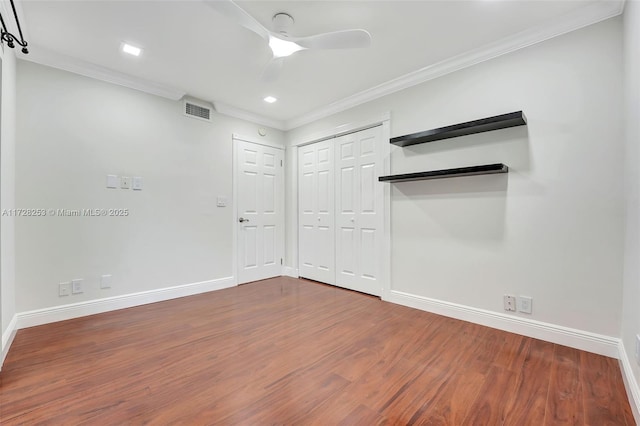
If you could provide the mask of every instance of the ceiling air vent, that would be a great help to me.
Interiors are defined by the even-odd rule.
[[[184,99],[184,115],[194,118],[211,122],[211,115],[212,107],[204,102],[198,102],[191,99]]]

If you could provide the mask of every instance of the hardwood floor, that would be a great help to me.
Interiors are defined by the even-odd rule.
[[[205,294],[20,330],[0,374],[0,424],[120,425],[125,424],[318,424],[545,425],[585,424],[594,425],[635,425],[628,403],[617,360],[380,301],[376,298],[312,282],[281,277]]]

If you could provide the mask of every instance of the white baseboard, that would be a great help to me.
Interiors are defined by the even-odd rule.
[[[282,270],[282,275],[291,277],[295,278],[299,278],[298,271],[298,269],[292,267],[284,266]]]
[[[419,296],[394,290],[390,290],[387,301],[437,314],[462,320],[559,344],[619,359],[619,338],[612,337],[515,316],[495,312]]]
[[[188,296],[231,287],[237,285],[233,276],[224,278],[176,286],[94,300],[24,312],[17,314],[17,329],[35,326],[90,315],[152,303]]]
[[[640,424],[640,388],[633,372],[631,364],[623,343],[621,339],[619,343],[619,363],[620,361],[622,375],[632,411],[637,424]]]
[[[7,328],[2,335],[2,339],[0,343],[0,371],[8,352],[10,347],[14,339],[15,335],[17,331],[17,315],[14,315]]]

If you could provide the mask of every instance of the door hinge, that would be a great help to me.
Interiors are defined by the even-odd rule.
[[[283,160],[279,161],[281,162],[281,168],[283,165]]]
[[[281,265],[283,265],[283,260],[281,257]]]

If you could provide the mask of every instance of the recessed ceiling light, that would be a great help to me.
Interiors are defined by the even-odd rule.
[[[143,50],[140,48],[126,43],[122,43],[122,50],[123,52],[134,56],[139,56]]]
[[[264,101],[268,103],[273,103],[277,101],[277,98],[276,98],[272,96],[268,96],[264,98]]]

